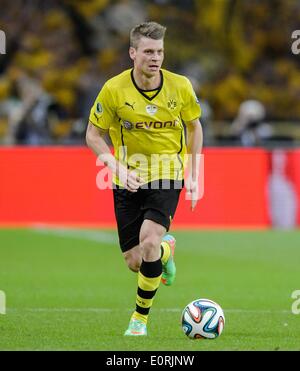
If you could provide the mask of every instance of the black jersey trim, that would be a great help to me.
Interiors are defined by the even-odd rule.
[[[123,127],[121,123],[120,126],[120,132],[122,144],[123,152],[123,160],[125,163],[126,157],[125,147],[124,140]],[[119,118],[119,122],[121,121]],[[128,163],[127,166],[128,168]]]
[[[181,124],[182,128],[181,133],[180,144],[180,148],[178,152],[177,151],[177,156],[178,160],[181,165],[181,167],[179,171],[178,172],[177,177],[178,179],[179,173],[180,170],[181,172],[184,167],[184,165],[181,158],[180,157],[180,153],[182,152],[183,148],[183,143],[184,127],[182,121]]]
[[[179,170],[182,170],[184,166],[182,161],[180,157],[180,153],[182,152],[183,146],[183,134],[181,130],[180,146],[181,145],[180,149],[177,154],[177,157],[181,165],[181,169]]]
[[[160,92],[163,86],[163,83],[164,79],[163,74],[161,70],[159,71],[160,73],[161,79],[159,87],[154,89],[148,90],[144,90],[138,87],[135,80],[134,79],[133,73],[133,69],[131,69],[131,74],[130,72],[132,82],[140,94],[144,96],[147,100],[152,101]],[[149,92],[154,91],[157,90],[156,95],[155,93],[152,97],[148,97],[145,93],[145,92]]]
[[[178,152],[178,154],[180,154],[183,148],[183,136],[184,128],[182,124],[181,136],[180,141],[180,148]]]

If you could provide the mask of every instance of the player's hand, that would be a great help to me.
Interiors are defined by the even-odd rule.
[[[199,197],[199,187],[197,178],[196,180],[189,176],[185,182],[186,194],[186,198],[187,200],[191,200],[191,211],[195,211],[194,210],[197,204]]]
[[[122,186],[126,189],[131,192],[137,192],[138,188],[143,184],[145,183],[141,177],[139,177],[137,173],[133,170],[129,171],[125,166],[119,165],[118,170],[118,176]]]
[[[131,192],[137,192],[138,188],[144,184],[144,182],[142,178],[133,170],[129,172],[128,173],[126,188],[127,190]]]

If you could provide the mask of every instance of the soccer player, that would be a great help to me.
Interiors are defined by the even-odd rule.
[[[86,135],[87,144],[100,159],[112,172],[115,215],[117,221],[120,246],[127,265],[133,271],[138,273],[138,284],[136,300],[136,308],[132,315],[125,335],[138,336],[147,335],[147,326],[148,315],[156,292],[161,282],[168,286],[174,282],[176,270],[174,260],[175,238],[166,234],[175,213],[184,180],[184,166],[187,161],[188,175],[185,181],[186,192],[190,195],[192,209],[196,207],[198,188],[198,163],[195,159],[202,151],[202,129],[199,119],[201,110],[191,84],[187,78],[161,68],[164,57],[164,36],[166,28],[155,22],[145,22],[131,29],[129,55],[133,62],[133,68],[125,71],[107,81],[101,90],[92,107]],[[114,155],[103,137],[109,133],[114,149]],[[183,121],[186,127],[186,141]]]

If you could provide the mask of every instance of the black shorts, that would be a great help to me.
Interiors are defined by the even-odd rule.
[[[139,237],[142,224],[145,219],[151,220],[165,227],[167,231],[168,231],[176,210],[179,199],[180,192],[183,187],[183,181],[170,181],[170,189],[162,189],[161,184],[157,186],[157,182],[154,187],[160,189],[153,189],[152,184],[148,184],[141,188],[140,187],[136,193],[133,193],[125,189],[115,185],[113,190],[115,215],[117,221],[119,240],[122,252],[126,252],[135,246],[139,244]]]

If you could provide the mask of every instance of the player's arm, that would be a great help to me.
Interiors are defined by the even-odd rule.
[[[133,172],[128,172],[126,167],[119,162],[114,156],[111,152],[110,149],[105,140],[108,130],[103,129],[95,126],[93,123],[89,122],[86,133],[86,142],[88,146],[105,165],[111,170],[113,174],[117,175],[125,188],[132,192],[137,192],[137,190],[141,185],[141,179]]]
[[[105,165],[109,167],[112,172],[115,173],[117,166],[116,164],[117,162],[105,140],[106,135],[108,134],[108,130],[105,130],[101,128],[97,127],[90,122],[89,122],[86,133],[86,142],[88,146]]]
[[[192,202],[191,204],[191,208],[193,211],[196,206],[198,200],[199,192],[199,175],[201,156],[202,149],[203,143],[203,133],[201,124],[199,118],[191,121],[186,122],[187,146],[188,161],[187,165],[188,175],[186,181],[186,188],[188,195]]]
[[[86,133],[86,140],[87,144],[100,160],[111,170],[113,174],[117,176],[123,187],[135,193],[141,184],[139,177],[134,172],[128,172],[126,167],[119,162],[111,152],[109,147],[105,141],[105,137],[109,131],[109,129],[118,119],[116,112],[116,104],[114,100],[114,95],[109,88],[108,84],[104,84],[91,109],[89,118],[89,122]]]

